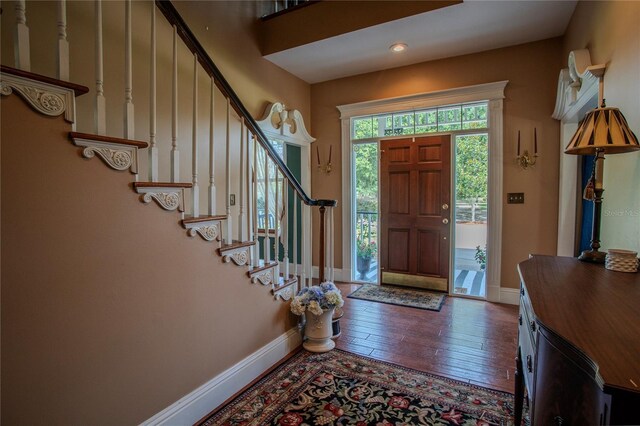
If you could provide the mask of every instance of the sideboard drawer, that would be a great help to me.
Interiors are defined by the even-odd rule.
[[[520,308],[519,321],[519,341],[520,353],[524,374],[524,379],[528,394],[532,395],[534,390],[533,386],[533,382],[535,367],[535,340],[530,331],[529,320],[526,310],[521,302]]]

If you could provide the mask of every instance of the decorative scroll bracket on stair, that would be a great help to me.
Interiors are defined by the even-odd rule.
[[[122,171],[129,169],[132,173],[137,174],[138,170],[138,154],[137,156],[138,147],[131,145],[126,145],[98,140],[93,138],[89,139],[82,136],[76,136],[76,132],[71,134],[74,145],[84,148],[82,154],[84,158],[92,158],[97,154],[103,160],[106,165],[115,170]]]
[[[219,248],[218,251],[222,258],[225,263],[233,262],[235,264],[239,266],[243,266],[247,265],[250,259],[250,249],[254,244],[254,242],[249,242],[237,243],[238,242],[225,246]]]
[[[199,235],[205,240],[210,242],[215,241],[221,241],[221,221],[227,218],[224,215],[222,216],[210,216],[199,218],[184,219],[182,222],[183,227],[187,230],[187,234],[192,237]]]
[[[279,286],[274,286],[272,289],[272,293],[276,300],[280,299],[284,301],[288,301],[293,297],[295,285],[298,281],[296,277],[293,277]]]
[[[184,212],[184,188],[191,188],[191,184],[156,183],[134,182],[133,185],[135,190],[138,194],[142,194],[141,199],[142,203],[149,203],[153,200],[162,208],[169,211],[177,210],[180,212]]]
[[[62,87],[31,79],[26,77],[18,76],[2,72],[0,75],[0,94],[6,96],[10,95],[15,91],[35,110],[45,115],[55,117],[63,114],[66,121],[74,124],[75,118],[75,98],[73,89]]]

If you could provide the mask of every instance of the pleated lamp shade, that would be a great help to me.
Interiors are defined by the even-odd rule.
[[[605,106],[589,111],[585,116],[580,123],[575,134],[565,149],[565,153],[579,155],[590,155],[595,154],[597,150],[602,150],[606,154],[613,154],[634,151],[640,149],[640,145],[636,136],[630,129],[624,116],[618,108],[608,107],[603,107]]]

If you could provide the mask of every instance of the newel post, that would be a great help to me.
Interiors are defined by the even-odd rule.
[[[326,209],[324,205],[321,205],[319,209],[320,217],[320,228],[319,235],[320,239],[319,256],[319,277],[320,283],[324,283],[325,265],[325,223],[324,219],[325,209]]]

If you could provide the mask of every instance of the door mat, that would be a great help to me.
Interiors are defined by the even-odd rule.
[[[439,311],[441,308],[446,298],[446,294],[414,289],[391,286],[365,284],[347,297],[352,298],[366,300],[389,304],[412,307],[426,310]]]

